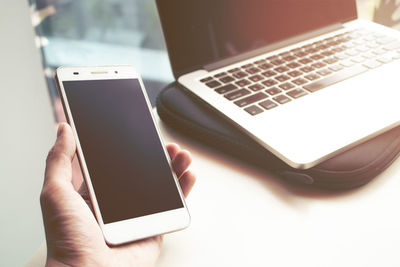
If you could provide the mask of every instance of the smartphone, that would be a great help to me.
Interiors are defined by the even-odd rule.
[[[110,245],[117,245],[149,237],[182,229],[189,225],[190,217],[177,178],[171,168],[170,159],[159,133],[143,83],[137,71],[131,66],[104,66],[100,67],[59,67],[56,72],[56,78],[66,117],[73,131],[77,147],[77,154],[97,220],[102,230],[106,242]]]

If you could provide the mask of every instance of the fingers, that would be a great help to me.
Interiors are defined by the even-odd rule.
[[[177,176],[180,177],[186,170],[190,165],[192,161],[192,160],[191,156],[189,152],[185,150],[180,150],[172,160],[172,167]]]
[[[191,171],[187,171],[180,177],[179,181],[182,191],[185,197],[187,197],[194,185],[196,180],[196,176]]]
[[[180,149],[179,145],[175,144],[176,143],[171,143],[166,146],[168,152],[171,159],[171,160],[175,158],[175,157],[178,153],[180,150]]]
[[[47,157],[46,163],[45,178],[44,184],[46,184],[58,181],[66,181],[71,182],[72,176],[72,170],[71,163],[73,159],[75,152],[76,147],[72,131],[69,125],[65,123],[61,123],[58,128],[57,137],[55,144],[50,151]]]
[[[176,144],[168,144],[167,147],[168,152],[172,160],[172,167],[178,178],[183,193],[185,197],[187,197],[194,185],[196,180],[195,176],[192,172],[187,170],[190,165],[192,160],[191,156],[189,152],[184,150],[180,150],[180,147]]]

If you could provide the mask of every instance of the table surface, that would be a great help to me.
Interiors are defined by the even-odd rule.
[[[341,266],[400,266],[400,259],[398,251],[400,244],[400,216],[397,210],[400,202],[400,180],[397,176],[400,170],[399,160],[368,184],[360,188],[345,192],[335,193],[312,191],[298,187],[290,186],[273,175],[194,142],[160,123],[164,135],[167,141],[177,142],[184,148],[192,152],[194,161],[191,167],[198,177],[195,187],[187,202],[192,218],[191,226],[186,230],[168,235],[165,239],[165,244],[158,266]]]
[[[165,125],[156,117],[166,142],[176,142],[191,152],[194,160],[190,168],[197,174],[197,182],[187,201],[192,220],[190,227],[182,231],[166,235],[158,266],[314,266],[400,266],[400,259],[398,252],[400,245],[400,217],[397,208],[400,202],[400,181],[397,177],[400,170],[400,161],[397,161],[383,173],[365,186],[351,191],[335,193],[312,191],[286,184],[277,177],[253,166],[246,164],[185,137]],[[45,245],[39,250],[30,263],[45,262]]]

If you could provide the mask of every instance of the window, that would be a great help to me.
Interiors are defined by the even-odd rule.
[[[31,0],[31,4],[36,8],[36,29],[38,33],[51,94],[54,98],[58,96],[53,77],[55,69],[60,66],[89,65],[114,65],[129,64],[138,69],[142,76],[153,105],[156,96],[163,86],[174,80],[170,67],[156,8],[155,1],[142,0]]]

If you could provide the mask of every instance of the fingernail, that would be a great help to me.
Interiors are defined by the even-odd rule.
[[[59,124],[57,132],[57,137],[58,137],[63,133],[64,129],[64,125],[63,124]]]

